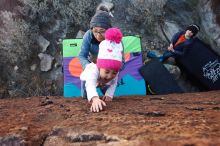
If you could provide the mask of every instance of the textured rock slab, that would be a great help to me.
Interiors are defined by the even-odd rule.
[[[219,137],[220,133],[220,91],[214,91],[210,92],[195,93],[181,94],[175,94],[159,96],[139,96],[121,97],[115,98],[112,102],[108,103],[106,108],[101,113],[91,113],[89,110],[90,105],[87,101],[80,98],[49,97],[39,97],[4,99],[0,99],[0,140],[0,144],[13,142],[36,146],[42,145],[46,146],[51,145],[55,146],[62,145],[72,146],[73,145],[90,146],[97,145],[101,146],[105,145],[116,146],[128,146],[133,145],[137,146],[150,145],[158,146],[165,145],[173,146],[194,145],[202,146],[213,145],[220,145]],[[5,138],[11,135],[20,135],[16,138]],[[47,104],[42,104],[46,101],[51,101]]]

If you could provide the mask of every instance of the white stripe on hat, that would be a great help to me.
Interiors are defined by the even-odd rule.
[[[122,61],[122,58],[123,48],[121,43],[118,44],[114,42],[107,40],[105,40],[101,42],[99,46],[98,60],[99,59],[109,59],[113,60]]]

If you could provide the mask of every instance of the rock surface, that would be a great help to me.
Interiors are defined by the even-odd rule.
[[[220,91],[209,92],[165,95],[145,96],[116,97],[112,102],[108,103],[104,111],[97,113],[91,113],[89,110],[89,105],[86,100],[79,98],[64,98],[60,96],[17,98],[0,99],[0,145],[18,145],[23,146],[27,145],[36,146],[71,146],[75,145],[88,146],[98,145],[99,146],[141,146],[145,145],[160,146],[215,146],[220,145],[220,141],[219,137],[220,133]]]

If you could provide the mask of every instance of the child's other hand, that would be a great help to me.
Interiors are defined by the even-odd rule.
[[[106,102],[112,101],[112,98],[108,96],[103,96],[102,99],[104,101],[108,101]]]
[[[96,96],[97,97],[93,97],[92,100],[92,104],[90,108],[90,111],[93,112],[98,112],[103,110],[103,106],[106,106],[106,103],[98,97]]]

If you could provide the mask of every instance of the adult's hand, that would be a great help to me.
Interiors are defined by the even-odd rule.
[[[171,43],[169,47],[168,46],[168,50],[174,52],[173,44]]]

